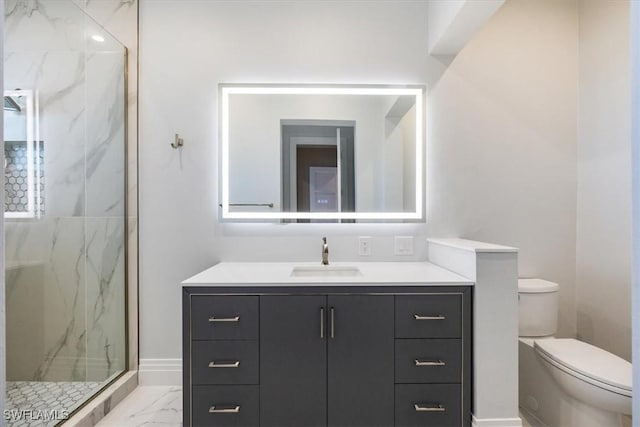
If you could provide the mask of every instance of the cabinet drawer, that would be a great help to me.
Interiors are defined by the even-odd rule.
[[[193,341],[192,346],[192,384],[258,384],[258,341],[254,340],[248,341],[233,341],[218,340],[214,341]]]
[[[192,339],[197,340],[232,339],[258,339],[259,296],[193,296],[191,303],[191,331]]]
[[[395,339],[395,383],[460,383],[462,376],[462,344],[460,339]]]
[[[193,427],[212,426],[259,426],[259,386],[193,386],[192,421]]]
[[[462,321],[461,308],[462,300],[461,295],[454,294],[450,295],[400,295],[395,297],[395,338],[460,338]]]
[[[395,386],[395,427],[402,427],[416,426],[424,427],[460,427],[462,423],[461,388],[460,384],[401,384]]]

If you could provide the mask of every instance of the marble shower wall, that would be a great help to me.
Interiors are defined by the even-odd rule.
[[[7,352],[17,355],[30,351],[28,369],[20,369],[8,353],[8,380],[50,380],[65,381],[104,380],[125,367],[125,222],[125,194],[136,189],[125,189],[126,154],[125,137],[125,49],[80,10],[98,9],[113,22],[128,22],[135,16],[137,38],[137,2],[107,0],[79,2],[52,0],[6,0],[5,5],[5,89],[33,89],[38,91],[40,119],[40,138],[45,144],[46,209],[42,218],[31,220],[9,220],[5,222],[6,260],[14,267],[7,275],[7,330],[30,340],[7,339]],[[19,315],[41,300],[42,311],[35,312],[29,325]],[[105,43],[95,43],[89,37],[94,34],[104,34]]]
[[[75,3],[84,8],[87,14],[117,38],[127,48],[127,108],[126,112],[127,118],[127,207],[126,211],[128,252],[127,260],[128,300],[128,310],[129,353],[128,357],[129,369],[136,370],[138,365],[138,228],[138,196],[137,192],[138,172],[138,15],[139,0],[74,0]]]

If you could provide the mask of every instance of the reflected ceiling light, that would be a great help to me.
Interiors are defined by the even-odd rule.
[[[91,36],[92,39],[97,42],[104,42],[105,40],[106,39],[102,36],[98,34],[95,34]]]

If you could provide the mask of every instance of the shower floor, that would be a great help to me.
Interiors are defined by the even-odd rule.
[[[88,398],[97,392],[106,383],[102,382],[64,382],[8,381],[7,386],[6,412],[3,414],[8,426],[13,427],[44,427],[54,426],[62,421],[77,407]]]

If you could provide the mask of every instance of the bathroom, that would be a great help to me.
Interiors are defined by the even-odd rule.
[[[126,390],[111,396],[114,403],[134,387],[133,399],[145,390],[182,405],[182,333],[181,282],[219,262],[320,262],[321,238],[327,236],[331,261],[348,263],[394,261],[415,263],[429,258],[427,238],[458,237],[518,248],[518,276],[542,278],[560,284],[558,337],[577,337],[630,361],[632,354],[632,298],[632,170],[631,159],[632,75],[631,41],[638,31],[632,2],[597,0],[511,0],[495,2],[461,38],[453,53],[431,54],[432,39],[447,31],[441,1],[237,1],[69,0],[114,37],[127,51],[126,93],[127,199],[128,236],[126,317],[127,371],[136,373],[126,382]],[[426,205],[422,221],[378,221],[353,224],[284,224],[223,219],[220,207],[220,121],[219,84],[422,85],[426,87],[424,196]],[[52,13],[51,1],[21,2],[5,0],[5,43],[16,28],[6,10],[17,4],[26,21]],[[402,255],[395,255],[396,236],[412,236],[413,248]],[[360,237],[369,237],[370,256],[359,256]],[[127,399],[113,409],[112,417],[133,404]],[[184,145],[173,148],[176,133]],[[3,247],[8,261],[9,243]]]

